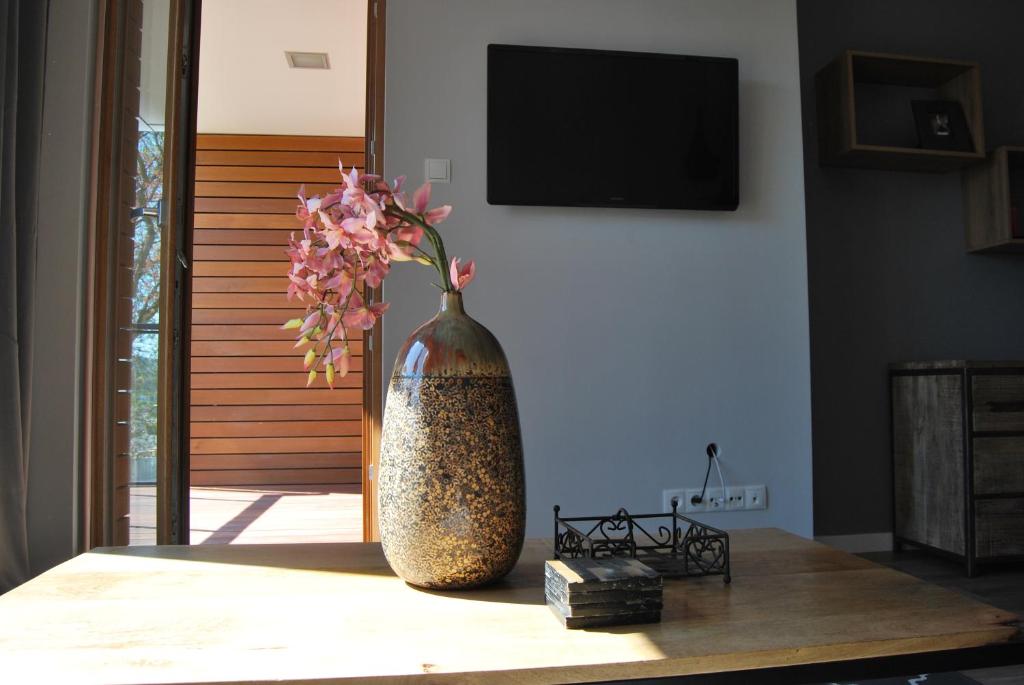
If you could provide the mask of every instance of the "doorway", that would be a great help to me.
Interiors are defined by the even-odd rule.
[[[96,97],[93,119],[85,324],[81,506],[82,546],[198,543],[376,539],[375,494],[372,484],[382,410],[378,326],[362,335],[353,375],[336,391],[304,388],[301,354],[276,327],[302,310],[286,301],[286,236],[300,227],[293,216],[299,184],[316,193],[338,182],[337,162],[380,174],[382,155],[385,0],[102,0],[97,20]],[[285,52],[325,53],[324,70],[309,69],[311,55],[289,55]],[[354,109],[344,118],[325,95],[338,95]],[[205,58],[203,98],[198,98],[200,52]],[[234,48],[219,56],[213,51],[223,44]],[[366,300],[380,299],[380,291],[369,290]],[[188,520],[195,505],[196,526]]]
[[[190,323],[187,356],[188,541],[192,544],[313,542],[354,542],[369,538],[365,511],[372,506],[370,470],[379,399],[364,367],[372,370],[372,331],[353,341],[353,370],[330,390],[323,384],[307,388],[301,349],[294,348],[294,334],[279,327],[302,312],[302,304],[287,301],[288,236],[303,227],[294,215],[300,185],[311,195],[327,193],[340,183],[338,165],[366,170],[368,1],[364,0],[205,0],[202,5],[198,75],[190,297],[182,312]]]

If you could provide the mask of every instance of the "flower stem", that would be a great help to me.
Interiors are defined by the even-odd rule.
[[[439,233],[431,226],[414,214],[403,211],[395,206],[388,208],[400,218],[420,226],[434,249],[435,254],[434,265],[441,277],[445,292],[452,292],[454,289],[452,285],[448,268],[448,262],[442,239]]]
[[[347,332],[343,324],[343,318],[344,314],[347,310],[353,294],[356,290],[354,285],[346,297],[338,320],[331,329],[323,334],[320,339],[314,344],[314,351],[320,342],[326,339],[326,344],[323,350],[319,354],[313,367],[314,370],[319,367],[325,356],[331,354],[332,350],[332,339],[334,331],[337,330],[338,326],[342,326],[342,341],[343,349],[348,346]],[[323,309],[321,305],[321,315],[323,318]],[[329,363],[333,359],[328,359]]]

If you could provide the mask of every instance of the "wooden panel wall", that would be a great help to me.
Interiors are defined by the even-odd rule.
[[[340,184],[338,163],[364,168],[364,138],[200,134],[197,139],[191,357],[191,484],[217,486],[360,484],[362,439],[362,338],[359,331],[351,332],[354,370],[330,391],[322,382],[307,390],[300,351],[293,349],[294,332],[278,330],[283,321],[298,316],[296,304],[285,300],[288,232],[302,230],[294,215],[298,186],[305,183],[308,195],[326,192]]]

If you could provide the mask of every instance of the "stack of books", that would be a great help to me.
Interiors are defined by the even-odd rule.
[[[658,622],[661,618],[663,584],[661,576],[643,563],[631,558],[616,558],[594,559],[576,559],[554,560],[545,562],[545,593],[548,606],[567,628],[581,628],[616,625]]]

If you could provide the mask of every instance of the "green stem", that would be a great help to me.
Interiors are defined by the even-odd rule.
[[[411,247],[430,261],[432,265],[436,266],[434,263],[434,256],[424,250],[416,245],[412,245]]]
[[[400,209],[394,205],[388,209],[401,219],[420,226],[435,252],[434,265],[441,277],[445,293],[454,291],[451,281],[448,266],[448,262],[442,239],[439,233],[431,226],[414,214]]]

